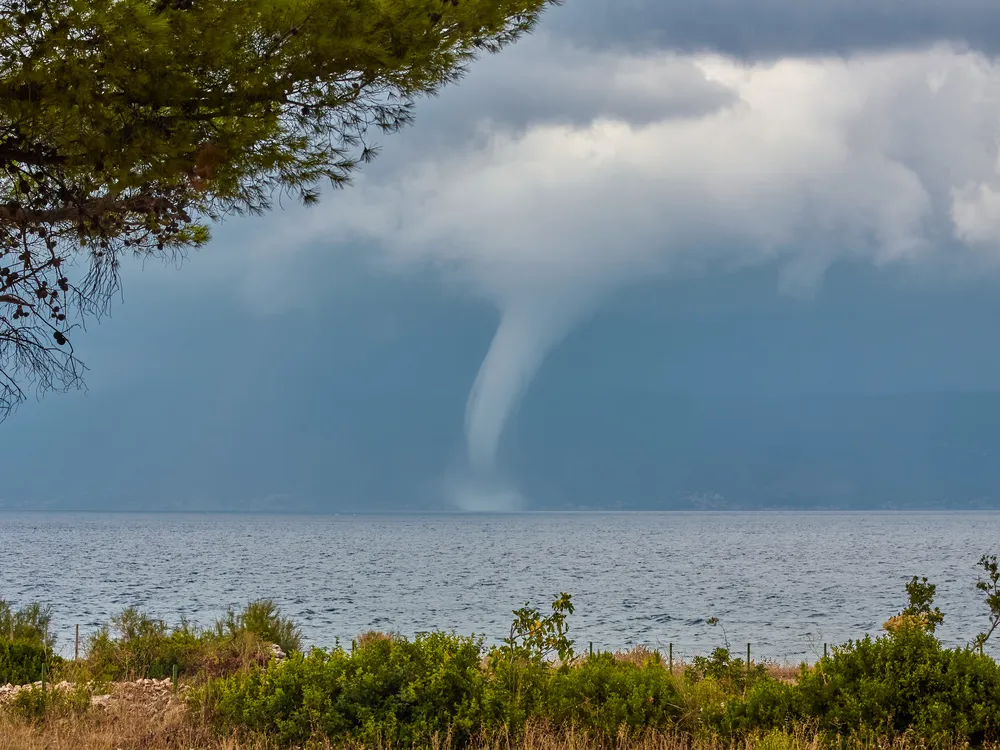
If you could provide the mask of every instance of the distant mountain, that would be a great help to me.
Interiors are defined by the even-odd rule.
[[[815,396],[784,399],[734,400],[697,399],[633,390],[612,393],[548,384],[530,395],[507,440],[502,463],[534,509],[1000,509],[1000,394],[924,394],[885,396]],[[441,431],[459,415],[438,416],[428,407],[427,413],[413,411],[403,423],[375,411],[369,423],[357,427],[357,444],[330,447],[325,457],[330,489],[316,488],[301,478],[312,457],[272,455],[271,470],[287,472],[286,491],[269,491],[250,456],[232,455],[219,471],[218,485],[203,487],[153,476],[147,492],[74,492],[70,484],[60,493],[0,497],[0,510],[114,510],[352,512],[387,510],[444,510],[453,507],[441,489],[449,458],[460,454],[460,443],[449,452],[434,451],[423,437],[435,422]],[[381,469],[365,456],[382,456]]]
[[[545,421],[529,417],[529,408],[519,425],[513,462],[523,467],[526,494],[553,507],[586,507],[723,509],[1000,508],[1000,394],[926,394],[883,396],[840,396],[734,401],[691,400],[635,392],[601,400],[577,401],[556,416],[549,412]]]

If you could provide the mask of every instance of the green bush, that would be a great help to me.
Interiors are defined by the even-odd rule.
[[[366,744],[408,746],[451,735],[454,742],[461,742],[482,726],[482,703],[484,675],[480,667],[482,641],[438,632],[418,636],[413,641],[388,637],[363,639],[351,655],[339,647],[331,651],[313,650],[309,655],[297,654],[276,667],[236,675],[213,682],[200,698],[221,728],[271,733],[284,743],[302,744],[317,735],[333,742],[347,738]]]
[[[58,657],[52,655],[41,645],[36,643],[17,640],[13,641],[0,640],[0,685],[11,683],[16,685],[32,683],[41,680],[42,674],[42,666],[47,664],[49,671],[63,661]]]
[[[682,715],[682,699],[674,678],[654,656],[641,665],[618,660],[611,653],[601,653],[587,659],[580,664],[552,671],[544,701],[545,718],[556,726],[592,730],[612,738],[622,730],[635,734],[647,729],[662,729],[675,723]]]
[[[682,715],[681,700],[675,680],[655,658],[638,665],[603,654],[577,665],[557,667],[529,659],[482,662],[482,640],[432,632],[410,640],[395,637],[363,638],[352,654],[340,649],[299,654],[279,665],[214,681],[198,697],[221,730],[270,734],[284,744],[301,744],[313,739],[399,746],[429,743],[436,736],[460,745],[476,735],[506,731],[517,735],[530,719],[556,726],[575,727],[613,738],[623,729],[636,735],[647,729],[668,727]]]
[[[162,620],[150,617],[134,608],[129,608],[112,618],[111,626],[104,626],[90,638],[83,663],[72,667],[74,677],[103,680],[128,680],[142,678],[162,679],[171,676],[175,665],[182,676],[202,675],[210,677],[267,664],[273,656],[270,647],[271,641],[256,632],[274,626],[285,629],[285,635],[296,632],[291,622],[282,618],[273,604],[263,610],[252,605],[240,613],[230,613],[231,629],[220,625],[210,630],[200,630],[183,621],[172,629]]]
[[[742,695],[747,689],[758,681],[767,678],[766,665],[758,663],[748,665],[741,659],[732,657],[728,648],[716,648],[709,657],[697,656],[693,658],[691,666],[684,672],[686,680],[693,681],[709,678],[718,682],[729,692]]]
[[[551,665],[540,660],[499,658],[495,648],[491,653],[486,671],[483,704],[483,719],[484,727],[494,728],[516,733],[522,729],[527,721],[541,712],[553,670]]]
[[[945,649],[930,632],[918,627],[905,627],[877,639],[865,638],[835,649],[832,656],[822,659],[815,669],[803,672],[797,687],[804,715],[817,721],[820,729],[839,734],[863,732],[889,737],[907,732],[928,740],[966,740],[976,743],[1000,740],[1000,664],[969,649]]]
[[[166,623],[148,616],[134,608],[128,608],[113,618],[111,626],[104,626],[90,638],[85,661],[96,677],[113,680],[154,677],[159,678],[171,673],[177,650],[168,647],[169,635]]]
[[[15,611],[6,600],[0,599],[0,638],[7,638],[11,640],[34,644],[44,647],[52,652],[54,645],[54,637],[48,633],[51,620],[51,608],[38,602],[28,603]]]
[[[721,699],[714,704],[700,707],[700,724],[714,733],[731,738],[744,738],[762,731],[781,730],[791,731],[805,721],[800,692],[796,686],[765,676],[755,680],[747,689],[745,694],[721,693]]]
[[[230,608],[225,618],[218,620],[216,624],[216,632],[219,637],[237,638],[246,633],[251,633],[268,643],[277,644],[286,654],[301,651],[301,633],[291,620],[282,617],[279,609],[272,600],[263,599],[250,602],[239,613]]]
[[[524,607],[513,611],[514,618],[508,635],[501,644],[490,649],[487,661],[488,667],[484,727],[503,727],[506,732],[519,731],[529,719],[539,713],[548,688],[552,670],[547,658],[556,656],[563,664],[571,664],[574,658],[573,643],[568,634],[568,616],[574,612],[571,595],[564,592],[553,597],[550,614],[545,614],[526,603]]]
[[[40,722],[48,718],[85,713],[90,707],[93,694],[92,686],[80,684],[69,690],[42,689],[37,687],[19,691],[9,703],[8,709],[14,717],[31,722]]]

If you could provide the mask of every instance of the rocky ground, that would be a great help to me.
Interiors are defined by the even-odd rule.
[[[171,701],[180,699],[189,688],[186,684],[179,684],[175,693],[171,678],[161,679],[143,679],[86,686],[90,688],[93,694],[90,700],[92,706],[107,708],[119,705],[134,706],[147,706],[154,710],[165,708]],[[0,706],[10,703],[20,692],[43,689],[42,682],[36,682],[32,684],[18,685],[0,685]],[[47,684],[44,689],[67,695],[77,690],[80,686],[76,683],[63,681]],[[271,649],[276,663],[282,661],[287,657],[278,645],[272,645]]]
[[[108,683],[103,687],[108,692],[102,692],[100,686],[95,686],[95,693],[90,700],[94,707],[108,708],[119,704],[142,705],[155,709],[165,708],[172,699],[180,698],[189,688],[185,685],[179,685],[175,694],[171,678],[161,680],[146,679],[124,682]],[[9,685],[0,686],[0,705],[12,702],[21,691],[42,690],[42,682],[26,685]],[[46,684],[46,690],[66,695],[78,689],[76,683],[64,682]]]

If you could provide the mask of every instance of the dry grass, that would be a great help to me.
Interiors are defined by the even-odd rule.
[[[112,710],[94,710],[82,715],[67,714],[38,723],[18,719],[5,712],[0,712],[0,750],[278,750],[278,746],[260,737],[217,736],[191,717],[182,703],[172,702],[166,709],[153,715],[135,704],[123,704]],[[770,733],[740,743],[720,738],[694,738],[678,733],[652,732],[637,738],[621,736],[612,741],[602,740],[585,732],[559,731],[543,726],[530,727],[519,740],[499,735],[475,743],[467,750],[823,750],[828,746],[814,733],[804,730],[793,733]],[[848,742],[840,747],[851,750],[923,750],[927,745],[903,739],[892,742]],[[363,750],[361,745],[333,746],[326,742],[318,742],[312,747],[316,750]],[[432,750],[450,750],[452,744],[447,737],[431,745]],[[997,746],[983,750],[1000,750]]]
[[[376,642],[383,641],[394,641],[402,638],[397,634],[384,632],[375,630],[372,630],[359,634],[355,640],[355,644],[356,648],[361,649]]]
[[[41,724],[16,718],[7,713],[0,713],[0,750],[162,750],[190,750],[194,748],[217,748],[221,750],[265,750],[265,744],[242,744],[233,739],[214,738],[204,729],[191,723],[184,705],[175,704],[160,713],[152,714],[133,705],[121,706],[114,710],[94,710],[82,715],[67,714],[57,717],[50,717]]]
[[[615,660],[631,663],[637,666],[642,666],[651,660],[657,660],[663,664],[664,668],[668,668],[667,661],[663,654],[640,644],[628,650],[618,651],[614,653]],[[767,662],[765,666],[768,675],[783,682],[792,683],[797,681],[800,671],[800,665],[782,664]],[[690,666],[681,659],[675,659],[673,665],[673,674],[680,676]]]
[[[783,665],[770,663],[765,665],[768,675],[773,678],[790,684],[797,682],[800,672],[800,666],[796,665]]]
[[[651,660],[657,660],[666,663],[661,654],[643,645],[639,645],[627,650],[614,652],[614,658],[618,661],[630,663],[641,667]]]

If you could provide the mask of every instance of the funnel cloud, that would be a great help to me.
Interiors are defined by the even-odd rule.
[[[572,324],[573,313],[552,303],[517,301],[503,309],[499,325],[468,397],[465,420],[468,459],[475,476],[491,477],[495,471],[499,443],[505,427],[547,354],[567,332]]]
[[[466,402],[465,431],[469,478],[487,488],[498,481],[498,454],[505,428],[549,351],[609,294],[658,276],[689,278],[766,267],[776,270],[775,290],[808,300],[832,265],[847,263],[950,280],[994,274],[1000,267],[1000,61],[958,45],[936,44],[924,48],[752,62],[721,54],[660,53],[621,55],[615,67],[622,75],[603,80],[574,68],[579,55],[553,61],[548,72],[593,101],[566,122],[532,121],[523,111],[509,124],[492,117],[476,121],[477,136],[429,148],[425,140],[400,170],[362,181],[317,220],[304,222],[299,231],[379,249],[379,262],[395,273],[429,269],[498,307],[501,319]],[[682,79],[685,105],[664,101],[663,84]],[[483,490],[494,507],[505,494]],[[476,90],[474,71],[461,90]]]

